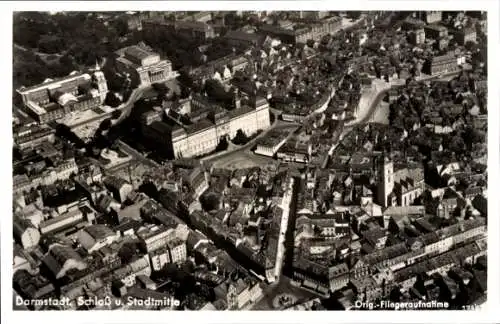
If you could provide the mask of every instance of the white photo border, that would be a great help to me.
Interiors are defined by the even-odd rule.
[[[500,199],[494,198],[499,191],[499,148],[499,79],[500,69],[497,56],[499,52],[499,2],[495,0],[413,1],[375,1],[352,0],[348,1],[172,1],[143,2],[137,1],[36,1],[0,2],[1,29],[2,43],[4,47],[2,65],[4,89],[2,93],[4,105],[1,111],[4,116],[0,119],[1,142],[4,146],[4,155],[10,157],[3,160],[1,169],[4,187],[1,194],[3,212],[0,218],[1,256],[1,317],[4,323],[79,323],[83,324],[96,323],[106,324],[117,323],[145,324],[150,323],[303,323],[385,323],[389,322],[408,323],[422,322],[443,323],[492,323],[499,322],[498,309],[500,304],[498,296],[500,290],[498,276],[499,223],[495,211],[498,212]],[[488,117],[489,124],[488,131],[488,189],[490,193],[488,203],[489,214],[488,225],[489,232],[488,239],[488,301],[480,311],[382,311],[374,312],[352,311],[314,312],[293,311],[287,312],[263,311],[206,312],[200,311],[183,312],[121,311],[100,311],[78,312],[74,311],[46,312],[12,311],[12,241],[12,165],[11,101],[12,73],[12,15],[14,11],[74,11],[201,10],[211,10],[391,10],[474,10],[487,11],[488,27],[488,76],[489,80],[488,103],[489,108]]]

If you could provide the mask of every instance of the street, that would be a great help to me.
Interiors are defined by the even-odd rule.
[[[253,156],[253,153],[249,151],[255,143],[257,139],[261,138],[266,134],[273,129],[278,128],[284,128],[292,126],[297,127],[299,124],[292,123],[288,123],[281,121],[280,122],[274,113],[274,120],[272,125],[257,136],[244,145],[234,147],[234,149],[225,151],[225,152],[218,153],[202,158],[201,161],[215,164],[217,161],[217,164],[225,163],[224,161],[231,161],[241,155],[245,155],[244,153],[250,152]]]
[[[290,214],[290,208],[292,205],[292,201],[294,192],[294,180],[295,179],[291,178],[288,188],[286,191],[282,201],[282,205],[283,213],[281,218],[280,231],[278,243],[278,249],[276,258],[275,273],[275,277],[279,279],[281,277],[283,265],[284,260],[286,251],[286,235],[288,227],[289,220]]]
[[[305,302],[311,299],[319,297],[319,295],[299,287],[293,285],[290,279],[282,275],[277,282],[264,287],[263,297],[253,305],[252,310],[275,310],[276,308],[273,302],[277,296],[284,295],[288,295],[293,296],[297,303]]]

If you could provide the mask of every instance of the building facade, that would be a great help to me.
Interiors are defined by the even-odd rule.
[[[186,244],[183,240],[175,239],[168,244],[168,245],[170,253],[170,259],[172,263],[180,263],[184,262],[187,258],[187,251]]]
[[[215,37],[216,33],[213,26],[201,21],[191,21],[187,20],[173,21],[168,21],[161,17],[158,18],[150,19],[142,21],[142,26],[144,30],[148,32],[161,33],[177,33],[182,34],[186,36],[204,41]]]
[[[437,56],[427,61],[424,65],[424,69],[425,73],[432,75],[443,73],[447,73],[456,72],[459,68],[457,62],[457,58],[452,54],[446,54],[448,55]]]
[[[93,74],[74,72],[65,77],[54,80],[48,79],[41,84],[30,87],[21,87],[17,91],[23,102],[25,110],[39,123],[46,123],[63,117],[70,112],[86,110],[99,107],[104,102],[108,90],[106,80],[103,73],[97,68]]]
[[[305,43],[309,40],[319,41],[324,36],[335,33],[337,31],[342,27],[342,19],[339,17],[334,17],[312,22],[305,21],[309,23],[302,28],[300,27],[294,30],[268,24],[263,25],[259,27],[260,33],[273,37],[277,37],[282,41],[286,43],[296,44],[299,43]]]
[[[409,34],[410,40],[411,43],[415,45],[425,44],[425,30],[422,28],[421,28],[414,31]]]
[[[117,66],[119,71],[130,74],[134,82],[143,86],[166,81],[177,77],[178,73],[172,70],[172,63],[168,60],[161,60],[160,55],[149,50],[136,45],[120,49],[115,53],[118,55],[117,62]]]
[[[268,102],[264,98],[255,100],[253,107],[245,106],[229,111],[224,112],[213,120],[203,119],[197,123],[188,127],[179,127],[172,132],[172,145],[175,158],[186,158],[209,153],[215,150],[219,142],[223,138],[232,138],[236,136],[238,130],[242,130],[246,135],[253,135],[256,131],[265,129],[270,126],[270,115]]]
[[[466,44],[468,42],[476,42],[477,33],[476,32],[473,28],[467,28],[465,29],[459,30],[454,33],[454,37],[458,43],[458,44],[462,46]]]
[[[428,11],[424,13],[426,23],[430,24],[440,22],[442,19],[442,12],[440,11]]]
[[[433,39],[440,40],[438,39],[444,38],[448,36],[448,30],[446,27],[438,25],[428,25],[424,27],[426,37]]]

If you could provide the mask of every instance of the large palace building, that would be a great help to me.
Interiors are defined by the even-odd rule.
[[[118,56],[117,61],[117,68],[122,72],[129,73],[134,83],[142,85],[149,85],[155,83],[163,82],[177,77],[178,73],[172,70],[172,63],[168,60],[161,60],[159,54],[152,52],[145,48],[135,45],[115,51]]]
[[[76,111],[82,111],[99,107],[104,102],[108,89],[106,81],[103,73],[97,67],[96,70],[92,75],[85,73],[73,72],[68,76],[54,80],[48,79],[41,84],[26,88],[21,86],[16,92],[21,96],[24,106],[27,111],[34,119],[40,123],[46,123],[63,117],[68,113]]]
[[[182,123],[180,119],[176,119],[172,113],[169,113],[169,117],[175,121],[177,125],[173,128],[171,138],[173,153],[176,158],[186,158],[206,154],[214,151],[222,138],[234,138],[240,129],[248,136],[250,136],[259,130],[267,129],[270,125],[270,116],[269,105],[266,99],[257,97],[250,100],[250,105],[241,105],[240,100],[236,97],[234,110],[227,110],[221,107],[216,107],[215,112],[211,112],[207,107],[207,103],[202,96],[196,96],[191,99],[191,107],[195,108],[190,114],[190,124]]]

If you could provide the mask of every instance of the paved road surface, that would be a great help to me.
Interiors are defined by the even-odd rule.
[[[149,159],[139,152],[131,147],[127,144],[124,142],[120,140],[117,141],[119,147],[128,154],[132,156],[134,158],[142,162],[147,165],[151,166],[152,167],[159,167],[160,165],[154,161],[150,159]]]
[[[292,285],[288,277],[282,276],[279,280],[272,284],[267,286],[262,290],[264,290],[263,297],[253,305],[252,310],[274,310],[273,301],[275,297],[284,294],[289,294],[294,296],[297,300],[297,302],[302,302],[310,300],[319,297],[319,295],[312,292],[296,286]]]
[[[360,124],[367,123],[375,112],[379,104],[383,97],[389,90],[400,87],[404,86],[406,84],[399,84],[395,83],[389,88],[385,89],[381,88],[377,95],[373,99],[369,106],[364,115],[360,120],[354,123],[345,127],[351,129],[355,124]],[[425,76],[422,78],[417,80],[417,82],[422,82],[431,80],[436,79],[448,78],[455,75],[459,74],[461,72],[451,72],[453,73],[448,73],[440,75],[432,76]]]
[[[251,140],[246,144],[238,147],[232,150],[218,155],[216,154],[202,158],[201,161],[206,162],[213,163],[216,161],[229,158],[227,157],[229,156],[236,155],[241,152],[251,148],[255,143],[257,139],[261,138],[271,130],[278,126],[280,124],[276,115],[276,114],[272,113],[274,114],[274,121],[272,125],[257,136]]]

